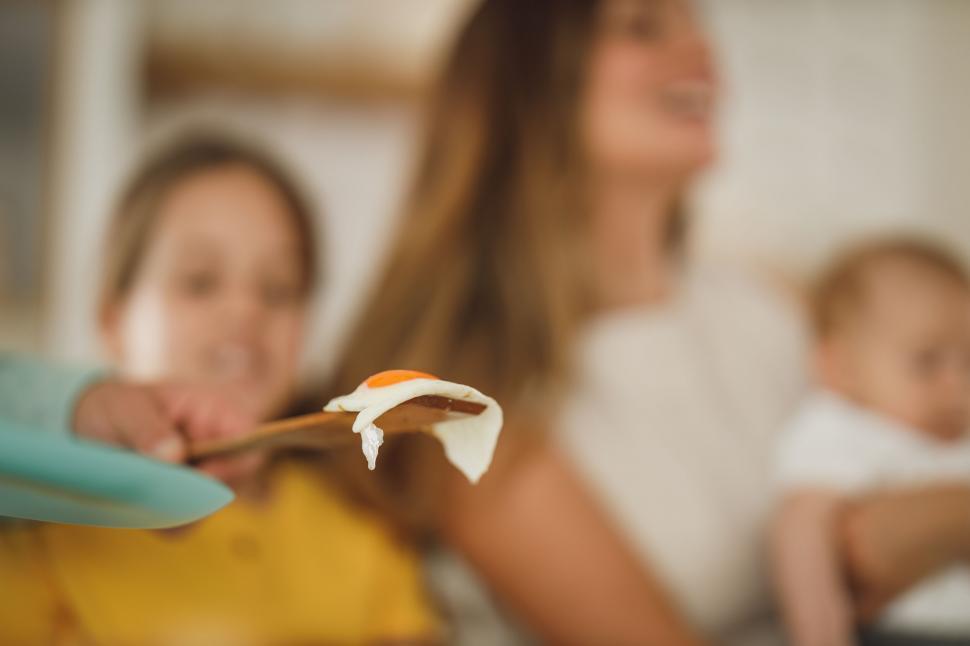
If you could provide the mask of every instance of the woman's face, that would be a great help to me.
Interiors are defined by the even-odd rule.
[[[603,0],[599,10],[599,23],[593,41],[583,102],[582,135],[595,171],[643,176],[682,176],[691,174],[711,161],[715,153],[712,119],[716,100],[716,81],[708,44],[687,0]]]
[[[262,418],[277,413],[293,391],[303,334],[305,301],[298,235],[287,206],[277,190],[256,172],[242,165],[229,165],[195,174],[179,182],[161,202],[156,226],[128,296],[110,310],[104,324],[108,344],[123,374],[140,379],[165,379],[222,387]]]

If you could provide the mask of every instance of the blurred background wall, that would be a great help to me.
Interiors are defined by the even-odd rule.
[[[381,256],[409,171],[419,134],[421,99],[440,55],[473,2],[469,0],[275,0],[65,0],[61,2],[0,1],[0,348],[30,349],[70,359],[97,359],[93,309],[101,232],[119,181],[145,147],[186,122],[199,120],[240,129],[276,147],[301,178],[323,211],[327,279],[310,346],[311,369],[324,370]],[[697,195],[695,237],[699,253],[754,262],[787,277],[802,278],[846,240],[867,232],[904,227],[942,236],[970,257],[970,80],[963,63],[970,59],[970,2],[961,0],[711,0],[702,5],[711,26],[727,90],[723,113],[723,156]]]

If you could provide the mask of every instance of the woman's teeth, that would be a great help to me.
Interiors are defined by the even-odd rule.
[[[703,119],[708,117],[712,111],[714,95],[713,89],[709,83],[701,81],[683,81],[668,86],[661,95],[662,101],[667,110],[679,116],[695,119]]]

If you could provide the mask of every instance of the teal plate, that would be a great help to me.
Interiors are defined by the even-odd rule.
[[[163,463],[118,448],[15,425],[0,419],[0,516],[60,523],[132,528],[161,528],[182,525],[212,514],[233,500],[233,492],[221,483],[189,468]]]

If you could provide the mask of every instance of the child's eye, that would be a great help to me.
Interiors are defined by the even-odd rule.
[[[639,41],[654,41],[660,38],[663,34],[664,25],[659,4],[656,0],[630,0],[625,2],[618,2],[606,9],[606,14],[603,20],[606,31],[617,36],[624,37]]]
[[[301,291],[295,281],[275,281],[264,284],[261,289],[261,295],[265,304],[271,307],[284,307],[293,304],[299,300],[301,296]]]
[[[218,279],[214,274],[208,273],[191,273],[183,276],[179,279],[178,284],[180,291],[187,295],[194,297],[201,297],[209,295],[216,291],[218,284]]]

